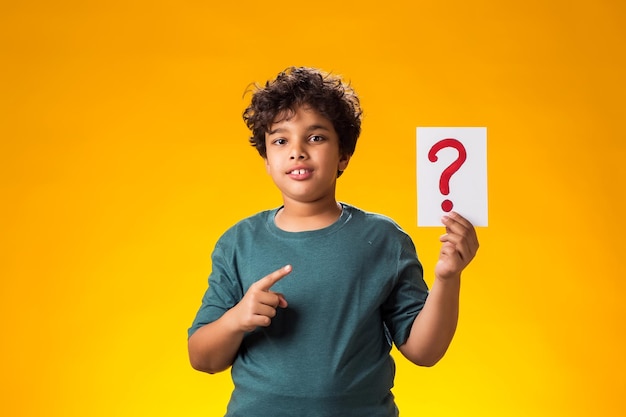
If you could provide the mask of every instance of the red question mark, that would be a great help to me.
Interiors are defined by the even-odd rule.
[[[466,150],[462,143],[455,139],[451,138],[446,138],[434,144],[428,154],[428,159],[432,162],[436,162],[439,158],[435,155],[442,149],[447,148],[453,148],[457,150],[459,154],[458,158],[443,171],[440,178],[439,185],[440,192],[444,195],[449,195],[449,182],[453,174],[457,172],[466,160]],[[442,209],[446,212],[450,212],[453,207],[452,201],[445,199],[441,205]]]

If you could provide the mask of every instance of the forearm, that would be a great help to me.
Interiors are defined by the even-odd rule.
[[[423,366],[431,366],[435,364],[443,357],[451,342],[456,330],[459,312],[460,282],[460,275],[458,276],[444,279],[436,278],[423,308],[414,321],[407,342],[399,348],[403,355],[416,364]]]
[[[194,369],[209,373],[216,373],[227,369],[233,362],[236,356],[244,336],[244,332],[238,328],[229,309],[221,318],[198,329],[188,340],[188,347],[190,363]]]

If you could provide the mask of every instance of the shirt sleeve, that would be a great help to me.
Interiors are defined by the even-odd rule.
[[[238,303],[243,296],[242,286],[237,277],[235,263],[235,256],[231,245],[228,244],[227,239],[221,238],[217,243],[211,257],[212,261],[212,271],[209,276],[208,283],[208,287],[202,299],[201,305],[191,326],[188,330],[188,338],[201,327],[218,319],[228,310]]]
[[[414,244],[406,234],[401,241],[397,265],[397,281],[382,308],[384,321],[396,346],[402,346],[408,338],[414,320],[424,306],[428,293],[428,287],[423,278],[423,268],[418,259]]]

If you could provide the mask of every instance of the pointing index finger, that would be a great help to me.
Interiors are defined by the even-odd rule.
[[[290,273],[292,269],[292,265],[287,265],[269,274],[262,278],[256,283],[262,291],[269,291],[272,286],[283,278]]]

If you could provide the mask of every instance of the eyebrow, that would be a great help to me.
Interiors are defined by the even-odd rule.
[[[326,126],[318,124],[314,124],[307,127],[305,131],[310,132],[318,130],[323,130],[329,132],[330,132],[330,129]],[[288,130],[280,127],[269,131],[268,134],[271,135],[279,133],[283,133]]]

